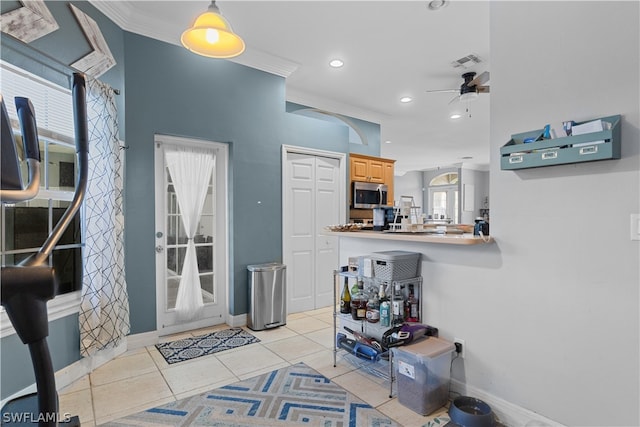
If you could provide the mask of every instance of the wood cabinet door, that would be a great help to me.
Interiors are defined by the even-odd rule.
[[[350,157],[350,171],[351,181],[369,181],[369,161],[365,159]]]
[[[385,170],[383,161],[373,160],[369,160],[369,174],[368,174],[370,182],[379,183],[385,183]]]

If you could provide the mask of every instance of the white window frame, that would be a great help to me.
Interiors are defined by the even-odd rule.
[[[60,117],[56,117],[56,105],[51,106],[52,112],[50,123],[48,111],[36,110],[36,116],[40,125],[43,121],[46,125],[51,123],[54,130],[50,130],[38,128],[39,139],[73,144],[73,138],[68,135],[73,133],[73,123],[64,123],[64,118],[61,122]],[[54,321],[75,314],[79,312],[81,291],[79,290],[57,296],[47,303],[48,321]],[[56,85],[48,81],[3,61],[0,61],[0,70],[2,74],[2,81],[7,82],[6,78],[13,73],[32,80],[37,85],[69,95],[69,105],[71,105],[71,91]],[[73,192],[41,189],[38,194],[38,199],[53,199],[57,201],[71,201],[73,197]],[[16,333],[4,308],[0,306],[0,339]],[[84,212],[81,210],[81,248],[84,247]],[[14,110],[6,99],[5,104],[10,112]],[[62,246],[57,249],[65,248]]]

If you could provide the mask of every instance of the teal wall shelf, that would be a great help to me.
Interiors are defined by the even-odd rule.
[[[524,143],[525,139],[531,138],[538,139],[543,133],[542,129],[512,135],[511,140],[500,149],[501,155],[501,170],[514,170],[547,166],[613,159],[619,159],[621,155],[620,129],[621,115],[616,115],[599,118],[603,121],[611,124],[610,129],[603,131],[551,139],[542,139],[534,142]],[[577,126],[589,121],[576,123]]]

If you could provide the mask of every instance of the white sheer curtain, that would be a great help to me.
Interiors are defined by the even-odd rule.
[[[130,331],[129,316],[129,304],[124,269],[124,260],[123,171],[123,150],[119,143],[115,95],[110,87],[94,79],[87,79],[87,111],[89,135],[89,179],[84,203],[85,215],[85,246],[83,252],[83,279],[79,317],[80,329],[80,348],[82,356],[89,356],[100,350],[117,347]]]
[[[202,292],[194,240],[205,201],[215,162],[215,152],[208,149],[177,146],[167,146],[165,150],[166,163],[173,183],[184,228],[188,238],[186,251],[177,297],[175,309],[178,318],[182,320],[189,320],[195,318],[199,313],[203,306]]]

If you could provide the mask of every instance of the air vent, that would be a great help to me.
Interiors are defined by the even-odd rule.
[[[476,55],[474,54],[470,54],[457,60],[452,62],[452,66],[455,68],[469,68],[483,61]]]

